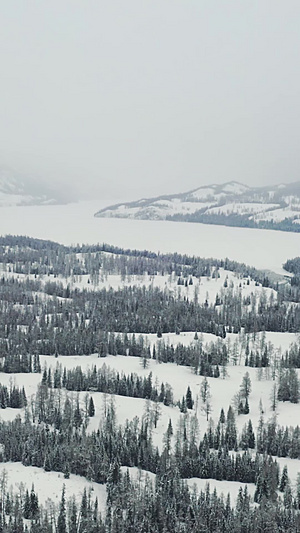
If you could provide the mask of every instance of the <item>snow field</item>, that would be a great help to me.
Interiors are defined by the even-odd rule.
[[[65,485],[66,493],[66,500],[74,496],[78,504],[80,505],[84,489],[91,492],[92,502],[98,497],[99,509],[101,513],[105,513],[106,501],[106,486],[93,482],[89,481],[83,477],[71,474],[69,479],[65,479],[63,473],[53,472],[46,472],[41,468],[30,466],[25,466],[20,463],[5,462],[7,463],[0,463],[0,478],[2,479],[6,472],[7,480],[7,489],[12,488],[14,493],[25,494],[26,488],[30,492],[33,484],[34,489],[38,496],[39,502],[44,506],[49,506],[51,500],[55,506],[59,506],[63,485]]]
[[[289,206],[285,207],[271,210],[261,213],[259,213],[249,218],[253,218],[257,223],[260,220],[264,220],[269,221],[273,220],[275,222],[280,222],[287,218],[297,217],[298,220],[300,216],[299,209],[292,208],[292,206]]]
[[[217,206],[207,209],[206,214],[223,214],[227,215],[232,214],[237,214],[242,215],[251,214],[255,213],[256,215],[260,213],[262,218],[265,219],[265,214],[266,210],[275,209],[279,207],[279,204],[268,204],[244,202],[239,203],[233,202],[235,203],[230,203],[219,206]],[[249,218],[254,218],[253,216]]]
[[[198,493],[206,490],[208,483],[210,488],[210,492],[213,492],[215,488],[218,495],[223,494],[225,499],[230,492],[231,503],[235,505],[240,487],[244,490],[247,485],[249,495],[253,498],[255,490],[255,485],[251,483],[247,484],[233,481],[223,481],[212,479],[189,478],[185,480],[190,489],[194,490]],[[125,474],[128,470],[131,480],[143,485],[147,478],[154,483],[155,481],[156,475],[150,472],[134,467],[121,467],[122,474]]]

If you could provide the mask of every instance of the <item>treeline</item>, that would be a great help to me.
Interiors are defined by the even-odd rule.
[[[221,225],[233,227],[254,228],[275,230],[293,232],[299,233],[300,229],[299,224],[292,222],[297,219],[297,217],[289,218],[279,221],[269,220],[255,220],[247,215],[232,213],[231,214],[217,213],[209,214],[203,213],[203,209],[192,213],[168,215],[166,218],[167,220],[209,224]]]
[[[132,482],[128,472],[121,474],[118,462],[114,461],[111,466],[107,489],[107,502],[104,515],[101,515],[97,499],[93,500],[90,492],[84,491],[80,502],[76,502],[74,498],[67,500],[65,486],[63,486],[58,507],[51,504],[51,514],[39,504],[38,494],[32,486],[30,494],[27,490],[25,495],[15,494],[4,490],[1,502],[0,522],[3,533],[24,533],[28,531],[35,533],[115,533],[149,532],[154,533],[231,533],[252,532],[296,533],[300,531],[299,508],[299,495],[294,496],[286,491],[280,502],[272,501],[263,498],[258,506],[253,507],[247,488],[240,488],[235,505],[231,504],[230,496],[218,496],[216,491],[211,491],[209,486],[197,493],[190,490],[185,482],[179,479],[171,461],[165,471],[157,475],[155,485],[146,476],[145,483]]]
[[[70,369],[63,368],[58,363],[52,377],[51,368],[44,370],[42,382],[47,383],[48,387],[59,388],[65,388],[69,391],[92,391],[131,397],[148,399],[156,402],[160,402],[170,406],[173,402],[173,394],[171,386],[167,383],[161,383],[160,390],[152,381],[152,372],[146,377],[142,377],[135,373],[131,373],[127,375],[123,372],[120,373],[104,365],[97,369],[96,364],[92,369],[88,369],[85,373],[80,366]]]
[[[182,365],[193,367],[196,374],[211,376],[216,377],[216,367],[219,365],[226,365],[229,359],[228,350],[227,346],[223,343],[219,341],[204,345],[202,336],[196,332],[194,336],[194,341],[190,345],[186,346],[179,342],[175,346],[158,336],[160,340],[155,343],[151,347],[147,339],[140,335],[136,336],[135,334],[129,335],[125,333],[121,335],[113,333],[101,332],[98,350],[100,357],[104,357],[108,354],[113,355],[133,356],[142,358],[144,367],[147,367],[147,359],[152,358],[159,362],[165,363],[170,362]]]
[[[300,347],[297,343],[293,343],[288,350],[286,350],[282,358],[282,364],[283,366],[288,368],[289,367],[300,368]]]
[[[173,274],[186,278],[191,277],[210,276],[215,269],[223,268],[235,272],[245,278],[250,277],[265,286],[269,286],[270,282],[265,273],[247,265],[229,259],[219,260],[211,258],[203,258],[175,253],[171,254],[158,254],[144,250],[144,251],[124,249],[107,244],[87,245],[68,247],[53,242],[19,236],[7,236],[0,239],[0,263],[9,264],[12,271],[26,274],[63,276],[91,274],[99,274],[99,268],[103,269],[104,274],[138,275]]]
[[[35,489],[33,484],[30,491],[20,486],[19,493],[14,493],[11,489],[7,491],[7,484],[10,480],[6,471],[6,476],[3,475],[0,481],[1,492],[0,501],[0,525],[2,533],[24,533],[28,532],[69,533],[81,533],[88,531],[95,533],[103,531],[102,526],[102,521],[97,498],[93,500],[91,492],[84,489],[80,503],[73,497],[66,500],[66,493],[64,484],[58,507],[52,500],[48,499],[46,506],[41,505],[38,493]]]
[[[286,261],[286,262],[283,266],[284,269],[293,274],[293,276],[291,279],[290,284],[291,282],[291,287],[294,293],[299,293],[300,289],[300,260],[299,256],[294,258]]]
[[[0,361],[0,371],[7,373],[40,373],[41,371],[40,359],[38,353],[32,355],[29,353],[11,353],[8,348],[6,343],[2,341],[2,350],[0,352],[1,356]],[[17,345],[15,348],[17,349]],[[1,341],[0,346],[1,348]]]
[[[251,278],[265,287],[271,287],[278,291],[283,300],[300,301],[300,289],[297,276],[278,285],[278,281],[282,281],[282,277],[273,275],[271,280],[266,273],[244,264],[233,261],[227,258],[223,260],[209,259],[179,254],[157,254],[144,250],[144,251],[124,249],[106,244],[87,245],[68,247],[53,242],[19,236],[7,236],[0,239],[0,262],[10,271],[22,274],[31,274],[35,276],[60,276],[72,279],[77,276],[88,275],[91,282],[96,286],[101,276],[103,280],[107,274],[118,274],[122,276],[141,275],[153,276],[157,274],[168,275],[174,275],[188,283],[192,276],[211,276],[221,268],[234,272],[242,278]],[[287,262],[287,270],[290,264]]]
[[[241,440],[244,449],[243,453],[230,454],[228,450],[238,450],[238,439],[233,411],[230,406],[226,417],[221,418],[214,435],[210,430],[198,444],[197,417],[183,416],[175,434],[170,420],[163,438],[163,449],[161,453],[152,444],[152,432],[157,423],[151,405],[147,404],[141,422],[137,417],[121,426],[116,425],[116,414],[113,399],[104,399],[103,411],[98,431],[90,433],[86,432],[89,416],[90,399],[88,393],[84,399],[84,405],[80,405],[78,397],[67,394],[63,397],[61,390],[49,389],[45,382],[39,386],[35,400],[27,410],[24,423],[19,417],[10,422],[0,422],[1,461],[20,461],[26,466],[30,465],[44,468],[47,471],[60,471],[67,475],[74,473],[100,483],[106,482],[109,474],[110,464],[117,458],[122,466],[135,466],[157,474],[165,469],[171,457],[181,478],[195,477],[254,483],[265,473],[264,490],[269,491],[276,491],[279,483],[279,471],[276,461],[268,458],[268,468],[262,468],[267,459],[257,453],[253,458],[246,448],[245,440]],[[248,439],[252,434],[251,428],[247,427]],[[278,475],[268,477],[275,470]],[[216,438],[219,439],[218,449]]]
[[[259,453],[265,453],[280,457],[289,457],[293,459],[300,459],[300,428],[298,424],[295,428],[278,426],[275,415],[273,419],[265,423],[262,418],[260,420],[257,435],[257,449]]]
[[[115,480],[108,503],[108,531],[132,532],[136,531],[156,533],[200,533],[230,533],[253,532],[295,533],[300,531],[299,508],[299,496],[293,497],[290,490],[286,490],[280,503],[262,496],[259,506],[252,507],[247,489],[239,489],[236,506],[231,509],[230,498],[218,497],[216,491],[210,492],[209,486],[198,494],[191,492],[178,476],[175,470],[175,466],[171,460],[167,469],[157,476],[155,487],[148,481],[137,489],[132,486],[128,476],[121,476],[115,475]]]
[[[163,333],[187,331],[201,331],[214,334],[224,338],[227,332],[239,333],[242,327],[246,333],[258,331],[282,331],[297,332],[300,328],[300,316],[297,307],[275,301],[269,303],[262,295],[257,309],[243,305],[242,297],[238,294],[227,293],[221,305],[200,304],[185,297],[176,297],[172,292],[151,287],[147,288],[134,286],[116,290],[110,289],[103,289],[99,291],[69,290],[69,298],[62,300],[57,298],[21,306],[16,305],[11,301],[7,301],[6,294],[10,293],[10,284],[0,286],[0,349],[4,356],[8,353],[39,353],[47,355],[58,353],[63,355],[78,354],[88,354],[96,352],[101,341],[101,331],[145,333],[156,333],[159,337]],[[20,291],[22,283],[18,283]]]

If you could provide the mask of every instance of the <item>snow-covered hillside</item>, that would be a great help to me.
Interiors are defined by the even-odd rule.
[[[259,188],[252,188],[237,182],[232,181],[221,185],[213,185],[202,187],[186,193],[176,194],[115,205],[102,209],[95,214],[96,217],[109,217],[160,220],[172,220],[194,222],[199,222],[239,226],[281,229],[291,231],[298,231],[297,222],[300,218],[300,183]]]
[[[60,193],[43,184],[38,181],[28,177],[24,178],[13,171],[6,168],[0,167],[0,207],[17,206],[49,205],[60,203],[65,203],[65,201]]]

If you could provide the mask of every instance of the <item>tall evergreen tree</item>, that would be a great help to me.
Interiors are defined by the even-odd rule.
[[[63,485],[62,493],[61,498],[59,510],[59,513],[57,521],[57,533],[66,533],[67,531],[66,516],[66,512],[65,491],[65,485]]]

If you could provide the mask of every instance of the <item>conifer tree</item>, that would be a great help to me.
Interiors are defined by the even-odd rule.
[[[65,491],[65,485],[63,485],[62,493],[59,510],[59,513],[57,521],[57,533],[67,533],[66,514]]]
[[[95,409],[93,399],[91,395],[89,402],[88,411],[88,415],[89,417],[93,417],[95,414]]]
[[[38,514],[39,510],[38,498],[36,494],[34,489],[34,485],[32,485],[32,487],[30,495],[30,514],[31,518],[36,518]]]
[[[229,450],[235,449],[237,446],[237,434],[235,422],[235,418],[233,410],[231,406],[229,406],[227,414],[227,420],[225,434],[225,443],[226,443]]]
[[[25,498],[23,506],[23,515],[25,519],[30,519],[31,517],[31,504],[28,489],[26,489]]]
[[[73,497],[70,508],[69,517],[69,522],[68,527],[69,533],[77,533],[77,529],[78,525],[77,524],[77,512],[78,514],[75,498]]]
[[[288,472],[286,464],[283,469],[280,481],[279,488],[280,492],[284,492],[289,480],[288,476]]]
[[[193,406],[194,402],[192,398],[192,393],[190,387],[191,386],[188,386],[186,394],[186,405],[187,409],[193,409]]]

